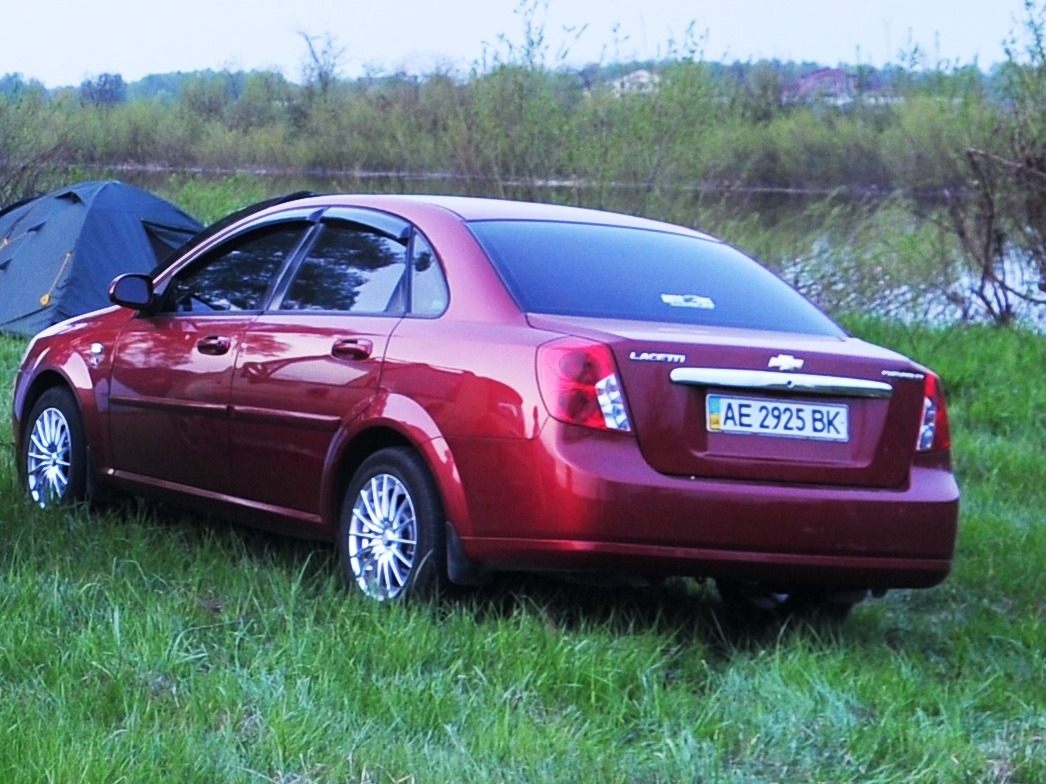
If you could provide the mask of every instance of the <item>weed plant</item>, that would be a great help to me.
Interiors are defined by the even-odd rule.
[[[1040,511],[1046,503],[1046,466],[1040,456],[1046,421],[1046,340],[1032,333],[983,327],[936,329],[861,318],[843,319],[858,334],[894,347],[940,370],[950,397],[955,464],[963,491],[963,517],[954,573],[937,589],[893,592],[857,607],[846,625],[747,627],[723,614],[712,589],[701,583],[676,580],[655,588],[598,589],[533,578],[507,578],[476,592],[407,606],[370,604],[343,588],[330,547],[255,532],[135,501],[98,509],[39,510],[19,493],[10,448],[0,456],[0,772],[6,782],[656,782],[983,782],[1033,784],[1046,780],[1046,598],[1046,544]],[[0,366],[9,380],[24,343],[0,340]]]

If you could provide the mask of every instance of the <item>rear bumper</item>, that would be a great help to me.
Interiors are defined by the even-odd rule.
[[[943,581],[951,570],[951,560],[841,556],[701,549],[569,540],[472,539],[461,542],[472,563],[490,570],[529,570],[534,571],[611,573],[616,575],[720,577],[780,585],[821,585],[854,588],[885,589],[930,587]]]
[[[665,476],[652,470],[642,459],[633,439],[616,435],[572,437],[569,429],[553,428],[538,440],[469,451],[459,466],[470,506],[471,530],[459,530],[463,552],[473,563],[492,570],[592,571],[634,575],[678,575],[720,577],[782,583],[804,583],[875,588],[927,587],[942,581],[950,571],[957,533],[960,490],[945,462],[912,466],[904,486],[889,490],[807,485],[779,485],[742,481]]]

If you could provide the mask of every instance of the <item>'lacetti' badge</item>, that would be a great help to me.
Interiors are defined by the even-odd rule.
[[[686,356],[682,354],[651,352],[643,352],[631,351],[628,359],[635,361],[656,362],[662,362],[678,364],[684,364],[686,361]]]

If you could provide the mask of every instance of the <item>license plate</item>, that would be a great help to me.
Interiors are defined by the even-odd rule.
[[[848,424],[848,406],[836,404],[821,404],[790,402],[710,394],[706,400],[706,421],[709,432],[720,433],[745,434],[844,442],[849,441]]]

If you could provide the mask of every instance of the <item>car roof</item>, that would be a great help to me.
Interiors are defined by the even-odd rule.
[[[409,218],[412,213],[433,208],[452,213],[464,221],[507,220],[540,221],[554,221],[619,226],[688,234],[707,239],[715,239],[706,234],[681,226],[641,217],[595,209],[538,202],[465,196],[408,194],[400,195],[376,194],[328,194],[281,202],[280,207],[317,206],[366,207],[398,213]]]

